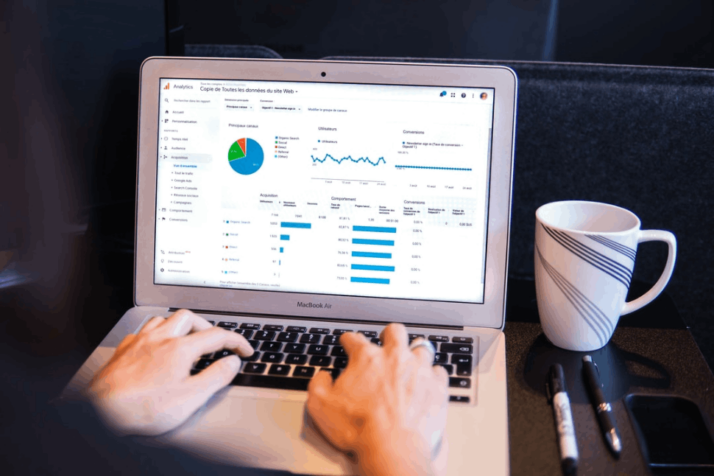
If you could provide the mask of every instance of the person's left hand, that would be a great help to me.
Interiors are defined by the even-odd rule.
[[[228,356],[217,361],[195,376],[190,375],[191,366],[201,355],[221,350],[225,348],[245,357],[252,355],[253,349],[243,336],[211,325],[206,320],[187,310],[180,310],[168,318],[155,317],[148,321],[137,334],[130,334],[120,343],[112,357],[103,369],[97,373],[87,389],[87,396],[107,424],[120,434],[158,435],[175,428],[185,421],[215,393],[230,383],[240,369],[241,362],[238,356]]]

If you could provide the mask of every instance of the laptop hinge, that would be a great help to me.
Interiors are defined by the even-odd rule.
[[[240,313],[208,310],[189,309],[193,312],[199,314],[206,314],[230,316],[243,316],[259,318],[298,320],[304,320],[320,322],[334,322],[351,323],[369,325],[387,325],[392,321],[368,321],[356,319],[330,318],[311,317],[307,316],[279,315],[268,314],[248,313]],[[450,325],[428,325],[420,323],[414,323],[404,322],[403,324],[408,327],[427,328],[464,331],[464,326]],[[174,312],[179,310],[179,308],[169,308],[169,312]]]

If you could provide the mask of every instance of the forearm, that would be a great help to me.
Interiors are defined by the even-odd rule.
[[[359,470],[361,475],[366,476],[391,476],[395,475],[406,476],[432,476],[433,473],[430,459],[424,455],[413,452],[408,453],[397,451],[382,451],[377,454],[370,455],[359,458]]]
[[[370,439],[367,445],[358,451],[358,461],[360,474],[364,476],[389,476],[393,475],[408,476],[433,476],[430,447],[417,435],[409,434],[394,434],[377,439]]]

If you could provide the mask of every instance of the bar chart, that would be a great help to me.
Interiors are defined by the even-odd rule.
[[[382,235],[396,235],[397,231],[397,227],[391,227],[368,225],[354,225],[351,232],[360,234],[360,236],[370,236],[369,238],[355,237],[351,241],[353,245],[376,246],[384,246],[395,247],[395,240],[391,239],[382,239]],[[382,277],[368,276],[364,272],[372,272],[378,274],[395,272],[396,267],[382,264],[373,264],[369,261],[362,263],[352,263],[350,267],[352,274],[350,278],[351,283],[383,285],[390,285],[390,279]],[[350,255],[354,258],[359,258],[383,260],[392,258],[392,253],[353,250]],[[380,235],[380,239],[375,237]]]

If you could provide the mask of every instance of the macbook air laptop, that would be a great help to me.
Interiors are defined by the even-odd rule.
[[[147,59],[141,67],[135,259],[135,302],[69,383],[65,395],[83,388],[127,334],[136,332],[152,315],[168,316],[177,309],[189,308],[215,325],[243,334],[256,349],[230,386],[214,397],[185,424],[159,439],[215,461],[312,474],[354,474],[354,464],[319,435],[305,414],[306,389],[311,377],[325,369],[336,378],[349,363],[338,339],[346,331],[362,332],[379,346],[379,333],[389,322],[405,323],[411,340],[421,336],[432,341],[437,349],[435,364],[443,365],[450,375],[448,425],[448,474],[507,474],[509,466],[504,325],[513,165],[517,80],[513,71],[505,67],[419,64],[156,57]],[[220,351],[196,361],[193,375],[230,352]]]

